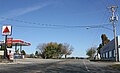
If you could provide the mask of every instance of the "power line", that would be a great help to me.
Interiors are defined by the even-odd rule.
[[[102,25],[96,26],[76,26],[73,28],[73,26],[71,27],[46,27],[34,26],[29,26],[23,25],[25,26],[19,25],[14,25],[13,27],[26,28],[30,28],[37,29],[41,28],[46,29],[53,29],[54,30],[59,29],[81,29],[85,28],[85,29],[98,28],[104,28],[110,30],[112,29],[106,27]]]
[[[2,19],[13,21],[22,23],[29,24],[39,24],[40,26],[40,23],[32,22],[21,20],[9,18],[4,17],[0,17]],[[43,26],[47,24],[41,24]]]
[[[23,27],[27,28],[25,27],[30,28],[69,28],[73,29],[76,28],[74,29],[79,28],[100,28],[104,26],[105,25],[99,25],[97,26],[98,25],[85,26],[58,26],[60,27],[57,26],[53,27],[55,26],[50,26],[46,27],[45,25],[45,27],[41,26],[32,26],[28,25],[30,26],[22,25],[13,25],[16,27]],[[108,26],[107,24],[106,26]]]
[[[108,7],[108,6],[104,0],[101,0],[102,4],[106,7]]]
[[[100,25],[93,25],[85,26],[81,26],[75,25],[77,26],[72,26],[68,25],[70,26],[66,25],[58,25],[48,24],[44,24],[33,22],[26,21],[22,20],[14,19],[4,17],[0,17],[0,18],[8,20],[22,23],[29,24],[34,24],[34,27],[33,25],[31,26],[32,25],[25,26],[27,25],[20,26],[22,25],[14,25],[18,27],[18,26],[21,27],[36,28],[57,28],[55,27],[60,28],[85,28],[89,27],[94,28],[92,27],[96,28],[95,27],[108,26],[109,24],[108,23]]]
[[[113,30],[109,28],[104,26],[100,26],[102,27],[90,27],[93,28],[98,28],[96,29],[101,28],[106,29],[111,31]],[[88,27],[87,29],[89,29]]]
[[[116,6],[118,6],[118,0],[113,0]]]
[[[104,19],[107,13],[107,9],[106,9],[103,15],[103,17],[101,21],[103,24],[106,20],[106,18],[104,22]]]
[[[108,5],[107,7],[112,5],[111,4],[108,0],[107,0],[106,1]]]
[[[92,5],[94,4],[94,7],[97,7],[95,8],[100,9],[100,7],[90,0],[87,1],[93,4]]]

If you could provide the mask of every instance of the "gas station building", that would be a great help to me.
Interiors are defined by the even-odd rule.
[[[5,40],[4,41],[0,41],[0,56],[1,58],[4,57],[4,59],[9,58],[8,56],[10,56],[10,54],[14,54],[12,56],[14,57],[16,55],[23,55],[21,54],[22,48],[22,46],[28,46],[32,45],[28,42],[24,42],[26,41],[10,38],[6,37],[9,36],[13,35],[12,34],[12,26],[10,25],[4,25],[6,26],[2,26],[2,35],[5,36]],[[19,46],[19,50],[18,48]]]
[[[13,43],[11,45],[13,47],[7,48],[8,51],[11,50],[14,53],[14,55],[17,54],[17,50],[18,50],[20,56],[21,55],[22,48],[23,46],[29,46],[32,45],[29,42],[26,42],[22,40],[16,39],[14,40],[14,39],[11,42]],[[1,54],[0,55],[4,55],[4,53],[3,53],[4,52],[4,45],[5,45],[4,41],[0,41],[0,47],[2,47],[0,49],[1,52],[0,52]],[[18,49],[19,49],[19,50]],[[3,51],[3,52],[2,51]]]

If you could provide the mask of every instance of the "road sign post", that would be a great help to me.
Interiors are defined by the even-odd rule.
[[[11,36],[12,32],[12,26],[3,26],[2,29],[2,35],[5,36],[5,42],[4,47],[5,45],[4,50],[4,59],[5,59],[9,58],[7,56],[7,36]]]
[[[4,55],[4,59],[8,58],[7,57],[7,35],[5,35],[5,42],[4,46],[5,44]]]

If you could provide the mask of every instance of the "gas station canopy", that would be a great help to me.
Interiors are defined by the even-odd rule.
[[[17,46],[15,45],[20,46],[29,46],[32,45],[28,42],[26,42],[22,40],[12,40],[12,46]]]
[[[12,40],[12,46],[29,46],[32,45],[28,42],[22,41],[24,40],[20,40],[16,39],[18,40]],[[0,45],[4,44],[4,41],[0,41]]]

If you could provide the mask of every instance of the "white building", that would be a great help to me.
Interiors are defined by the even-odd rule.
[[[111,41],[102,48],[100,49],[100,53],[101,59],[106,60],[110,60],[115,61],[116,59],[115,55],[116,57],[115,52],[115,50],[114,39]],[[118,55],[118,61],[120,61],[120,36],[118,36],[117,38],[116,36],[117,44],[117,48],[118,52],[117,57]]]

